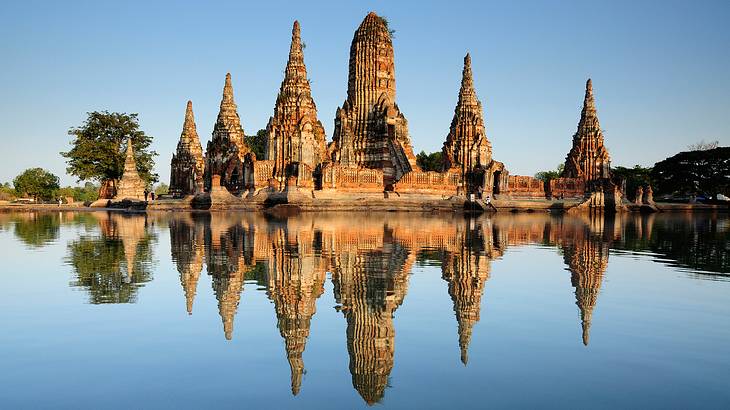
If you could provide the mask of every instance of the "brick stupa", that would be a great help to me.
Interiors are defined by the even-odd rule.
[[[462,74],[462,80],[458,100],[448,135],[443,146],[444,169],[457,168],[463,173],[469,172],[478,167],[486,167],[492,160],[492,147],[486,136],[482,106],[474,89],[471,65],[471,58],[468,53],[464,58],[464,66]]]
[[[294,172],[292,165],[297,164],[303,164],[312,169],[328,158],[325,133],[322,123],[318,120],[316,105],[312,97],[310,83],[307,77],[307,71],[304,62],[303,48],[300,35],[300,23],[295,20],[292,31],[292,37],[288,61],[286,66],[285,73],[277,98],[273,116],[270,119],[266,128],[267,132],[265,159],[274,161],[274,176],[282,181]]]
[[[136,162],[131,138],[127,139],[126,155],[123,174],[117,185],[115,200],[129,199],[133,200],[144,201],[146,185],[137,172]]]
[[[244,132],[234,99],[231,75],[227,72],[219,113],[214,128],[211,139],[208,143],[206,152],[205,188],[210,189],[213,184],[214,175],[220,175],[220,186],[224,186],[233,193],[241,192],[243,185],[243,165],[244,157],[251,152],[244,140]]]
[[[192,106],[192,102],[188,100],[186,109],[185,118],[181,135],[178,143],[176,152],[173,155],[171,162],[171,175],[169,193],[175,197],[183,197],[187,195],[193,195],[203,190],[203,179],[205,166],[202,148],[196,128]]]
[[[587,182],[610,177],[610,157],[608,151],[604,145],[604,137],[601,130],[597,114],[593,92],[592,81],[587,79],[583,108],[577,131],[573,137],[573,145],[566,158],[564,171],[561,177],[570,178],[578,178]]]
[[[407,121],[395,102],[396,92],[394,54],[391,36],[386,21],[371,11],[365,18],[355,33],[351,46],[350,53],[347,98],[342,107],[337,109],[333,139],[330,145],[333,160],[345,166],[378,169],[383,171],[383,183],[387,186],[396,182],[404,175],[413,169],[417,169],[416,160],[410,140]]]

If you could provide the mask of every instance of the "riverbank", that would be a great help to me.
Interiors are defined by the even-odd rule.
[[[367,194],[341,194],[311,198],[301,195],[294,200],[293,196],[267,196],[265,200],[243,200],[231,195],[227,200],[205,199],[210,196],[189,197],[181,199],[165,199],[146,202],[117,202],[101,200],[87,207],[83,203],[61,204],[28,204],[0,203],[0,212],[17,211],[85,211],[108,210],[167,211],[224,211],[259,211],[314,212],[337,211],[364,212],[450,212],[454,213],[469,212],[566,212],[579,205],[581,201],[573,200],[519,199],[499,198],[487,204],[482,201],[470,202],[462,197],[443,197],[433,196],[393,194]],[[656,210],[662,212],[730,212],[730,206],[682,203],[667,203],[657,202]],[[627,212],[642,212],[648,210],[646,206],[626,203]]]

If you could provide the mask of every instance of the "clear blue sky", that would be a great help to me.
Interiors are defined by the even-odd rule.
[[[209,140],[220,99],[225,73],[231,71],[236,99],[246,134],[264,128],[271,114],[287,57],[293,19],[301,21],[306,61],[319,114],[330,140],[335,110],[346,98],[349,46],[355,29],[370,9],[388,18],[395,33],[397,102],[408,120],[415,150],[438,151],[445,139],[456,102],[464,53],[471,52],[477,93],[485,109],[487,131],[496,159],[504,162],[513,174],[530,175],[563,162],[578,122],[586,78],[593,78],[599,116],[614,165],[650,165],[702,139],[730,144],[730,1],[574,1],[467,2],[390,1],[270,2],[146,2],[126,1],[5,2],[0,13],[0,135],[2,142],[0,181],[9,181],[26,167],[41,166],[61,176],[62,184],[73,183],[58,152],[68,148],[67,128],[82,124],[88,111],[103,110],[139,113],[142,129],[154,138],[153,148],[159,153],[156,169],[164,182],[169,182],[169,162],[181,130],[186,101],[191,98],[203,146]]]

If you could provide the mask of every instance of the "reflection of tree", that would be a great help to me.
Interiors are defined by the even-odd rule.
[[[136,302],[138,288],[152,279],[152,247],[156,238],[146,230],[146,217],[141,215],[128,216],[119,214],[109,214],[100,220],[101,236],[85,235],[69,243],[67,261],[73,267],[76,278],[71,282],[71,286],[82,288],[89,292],[90,304],[112,303],[132,303]]]
[[[14,232],[17,238],[27,245],[33,247],[41,247],[59,239],[61,219],[58,213],[34,213],[19,214],[14,219],[15,221]]]
[[[650,251],[664,256],[660,260],[673,266],[684,267],[702,271],[697,274],[730,274],[730,224],[727,219],[719,218],[713,214],[693,213],[695,214],[683,214],[637,215],[627,221],[621,240],[615,247],[633,251]]]

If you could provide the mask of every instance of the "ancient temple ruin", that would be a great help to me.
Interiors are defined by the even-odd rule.
[[[304,60],[303,47],[300,35],[300,23],[295,21],[293,27],[290,49],[284,77],[277,97],[273,116],[270,118],[266,129],[267,133],[264,159],[273,161],[273,176],[282,184],[286,182],[286,178],[293,177],[297,179],[297,185],[311,187],[312,182],[311,175],[317,166],[328,159],[324,127],[317,117],[317,108],[311,94],[311,89]]]
[[[495,200],[566,200],[560,209],[617,211],[623,209],[621,192],[610,179],[610,160],[597,117],[591,81],[587,83],[583,111],[561,177],[546,182],[531,176],[511,175],[503,163],[493,159],[491,142],[487,137],[483,108],[475,90],[470,53],[465,56],[457,104],[442,150],[443,164],[440,170],[426,171],[417,166],[406,119],[396,103],[394,49],[387,21],[371,11],[355,31],[350,47],[347,98],[336,110],[332,140],[328,144],[323,125],[319,120],[304,59],[300,23],[293,23],[288,59],[273,111],[266,127],[263,158],[258,158],[247,144],[234,98],[231,76],[227,74],[218,116],[204,156],[197,133],[190,102],[178,146],[171,162],[170,194],[176,198],[194,195],[190,206],[201,208],[255,209],[289,203],[303,209],[361,209],[359,200],[380,201],[373,207],[392,210],[437,209],[443,210],[470,209],[476,204],[483,210],[497,210]],[[533,204],[511,202],[514,206],[532,209]]]
[[[388,190],[409,171],[418,168],[408,132],[407,121],[395,102],[396,92],[394,54],[391,36],[386,21],[371,11],[365,18],[355,33],[351,44],[349,66],[347,98],[342,107],[337,109],[333,139],[329,147],[332,159],[336,166],[352,168],[364,168],[374,170],[371,174],[356,176],[365,179],[372,177],[375,184],[381,183]]]
[[[173,197],[182,197],[195,194],[203,191],[203,182],[205,165],[202,148],[199,137],[197,133],[192,107],[192,102],[188,100],[182,132],[178,143],[176,152],[173,155],[171,162],[171,170],[169,192]]]
[[[578,178],[588,182],[604,178],[610,178],[610,159],[608,151],[604,145],[604,139],[597,115],[591,79],[587,79],[583,108],[577,130],[573,137],[573,145],[566,158],[565,165],[562,177],[569,178]]]
[[[128,199],[142,201],[146,200],[145,196],[146,184],[138,174],[132,141],[132,139],[128,138],[127,142],[125,162],[123,174],[117,185],[116,194],[114,199]]]
[[[485,190],[489,193],[500,193],[500,187],[506,188],[507,174],[503,163],[492,160],[492,147],[486,136],[482,105],[477,96],[474,88],[470,54],[465,55],[460,90],[449,132],[443,146],[444,169],[460,174],[461,185],[466,191],[472,193],[480,190]]]
[[[233,90],[230,73],[227,73],[219,113],[213,130],[212,137],[207,146],[206,152],[205,187],[207,191],[211,189],[215,175],[220,176],[220,184],[233,193],[239,193],[244,189],[243,164],[246,155],[255,156],[245,142],[243,129],[234,99]]]

